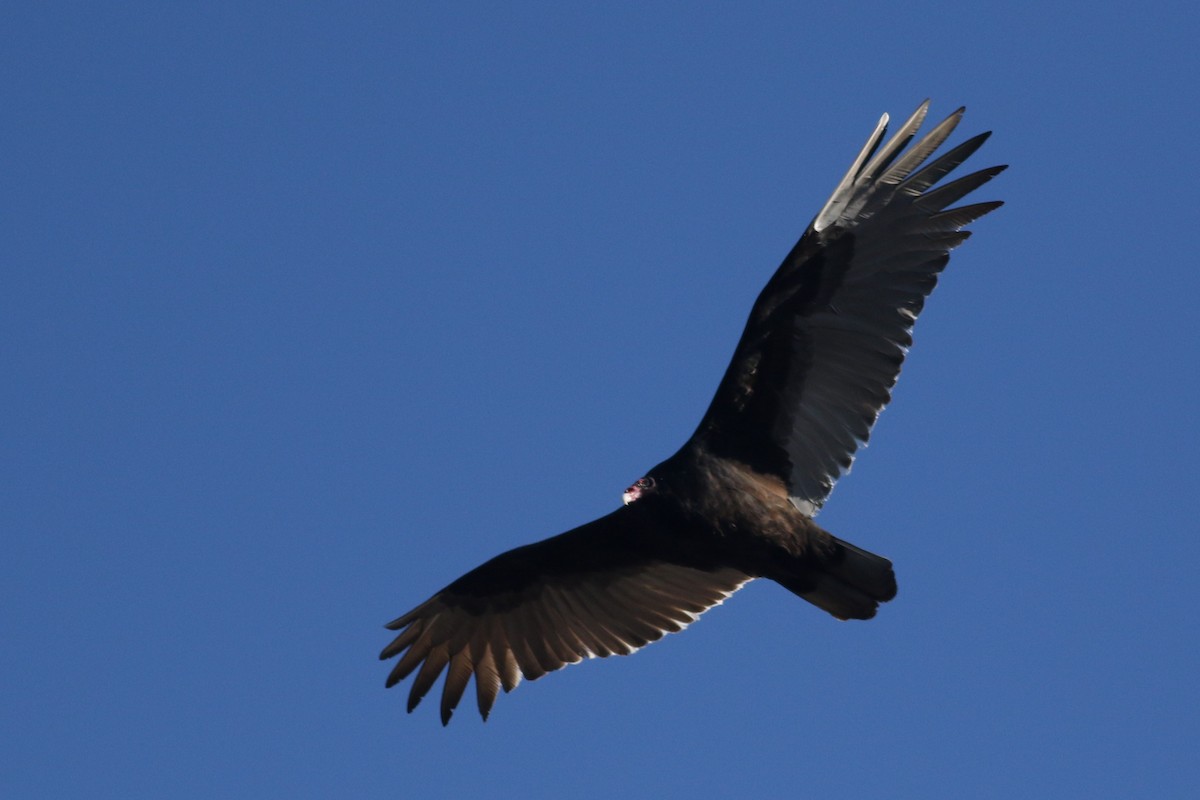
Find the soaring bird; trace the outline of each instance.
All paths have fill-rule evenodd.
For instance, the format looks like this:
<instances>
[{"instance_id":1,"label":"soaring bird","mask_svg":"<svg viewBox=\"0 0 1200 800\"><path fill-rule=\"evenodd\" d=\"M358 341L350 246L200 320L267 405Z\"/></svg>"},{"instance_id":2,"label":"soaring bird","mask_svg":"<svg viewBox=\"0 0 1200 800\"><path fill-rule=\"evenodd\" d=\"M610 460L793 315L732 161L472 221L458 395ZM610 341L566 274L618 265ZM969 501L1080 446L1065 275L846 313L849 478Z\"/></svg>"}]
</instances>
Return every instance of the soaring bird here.
<instances>
[{"instance_id":1,"label":"soaring bird","mask_svg":"<svg viewBox=\"0 0 1200 800\"><path fill-rule=\"evenodd\" d=\"M960 122L962 107L911 144L927 115L927 99L884 145L889 116L884 114L844 177L759 295L715 396L690 440L626 489L621 508L565 533L505 552L455 580L386 627L399 632L379 658L399 657L385 683L390 687L416 671L406 706L411 713L445 670L440 715L446 725L473 675L479 712L485 721L499 692L586 658L627 655L671 632L675 633L756 577L772 580L838 619L870 619L898 590L890 561L825 532L813 519L868 437L898 378L916 319L954 249L971 235L963 227L1003 204L997 201L950 207L1006 168L990 167L938 185L991 135L982 133L929 160Z\"/></svg>"}]
</instances>

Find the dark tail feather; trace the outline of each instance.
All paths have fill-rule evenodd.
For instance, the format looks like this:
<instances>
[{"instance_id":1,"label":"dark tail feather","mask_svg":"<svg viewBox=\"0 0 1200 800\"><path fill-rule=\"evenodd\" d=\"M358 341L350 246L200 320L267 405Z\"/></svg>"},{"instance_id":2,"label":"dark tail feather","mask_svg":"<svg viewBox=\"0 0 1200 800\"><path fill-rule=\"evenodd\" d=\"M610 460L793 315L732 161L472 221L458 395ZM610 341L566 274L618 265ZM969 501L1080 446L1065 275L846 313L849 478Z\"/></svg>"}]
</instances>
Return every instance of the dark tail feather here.
<instances>
[{"instance_id":1,"label":"dark tail feather","mask_svg":"<svg viewBox=\"0 0 1200 800\"><path fill-rule=\"evenodd\" d=\"M870 619L875 615L878 605L895 597L897 588L891 561L829 535L830 547L822 554L810 554L803 559L801 568L782 576L769 576L794 593L839 619Z\"/></svg>"}]
</instances>

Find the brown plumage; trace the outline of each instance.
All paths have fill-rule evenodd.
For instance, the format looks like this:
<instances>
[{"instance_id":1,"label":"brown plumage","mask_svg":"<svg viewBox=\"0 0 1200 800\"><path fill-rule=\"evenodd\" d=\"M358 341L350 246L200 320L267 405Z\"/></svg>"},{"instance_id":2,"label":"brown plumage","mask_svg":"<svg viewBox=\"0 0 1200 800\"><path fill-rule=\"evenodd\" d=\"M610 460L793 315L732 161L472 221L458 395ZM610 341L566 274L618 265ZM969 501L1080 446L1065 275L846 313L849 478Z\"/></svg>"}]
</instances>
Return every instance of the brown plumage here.
<instances>
[{"instance_id":1,"label":"brown plumage","mask_svg":"<svg viewBox=\"0 0 1200 800\"><path fill-rule=\"evenodd\" d=\"M730 364L699 427L683 448L626 490L624 507L561 535L506 552L471 571L386 627L400 632L380 657L400 657L387 679L388 687L415 673L408 701L410 713L445 671L440 717L446 725L473 675L479 712L486 719L499 692L588 657L622 656L683 627L754 578L769 578L839 619L868 619L897 592L891 562L834 537L812 521L840 476L845 473L889 398L911 339L912 326L954 248L970 235L961 228L1002 204L991 202L948 208L1004 169L996 166L935 186L987 140L983 133L925 163L956 127L964 111L960 108L905 151L926 117L927 100L881 148L887 121L885 115L830 198L759 295Z\"/></svg>"}]
</instances>

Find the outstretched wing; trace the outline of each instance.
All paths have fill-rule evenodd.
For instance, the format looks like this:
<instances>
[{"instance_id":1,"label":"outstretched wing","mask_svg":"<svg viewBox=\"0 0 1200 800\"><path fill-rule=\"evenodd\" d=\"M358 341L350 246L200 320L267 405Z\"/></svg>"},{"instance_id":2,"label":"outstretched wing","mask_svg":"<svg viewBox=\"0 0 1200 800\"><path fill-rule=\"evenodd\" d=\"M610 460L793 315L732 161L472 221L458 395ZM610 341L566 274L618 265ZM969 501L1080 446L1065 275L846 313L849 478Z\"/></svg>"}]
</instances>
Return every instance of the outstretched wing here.
<instances>
[{"instance_id":1,"label":"outstretched wing","mask_svg":"<svg viewBox=\"0 0 1200 800\"><path fill-rule=\"evenodd\" d=\"M586 658L625 655L682 628L751 579L747 575L687 553L671 556L670 540L634 504L556 537L506 552L471 571L386 627L401 632L381 653L381 660L403 655L386 680L389 687L416 671L407 704L411 713L448 665L441 701L441 720L446 725L474 674L479 711L485 721L500 689L511 691L524 678L531 680Z\"/></svg>"},{"instance_id":2,"label":"outstretched wing","mask_svg":"<svg viewBox=\"0 0 1200 800\"><path fill-rule=\"evenodd\" d=\"M929 101L924 102L881 149L888 119L886 113L831 197L758 297L732 360L694 439L715 454L736 459L785 482L794 506L814 516L852 460L887 402L910 344L913 324L949 258L949 251L969 238L963 227L1003 204L998 201L948 208L1006 168L990 167L937 187L937 183L972 154L991 134L980 134L925 163L956 127L965 109L960 108L904 152L924 120Z\"/></svg>"}]
</instances>

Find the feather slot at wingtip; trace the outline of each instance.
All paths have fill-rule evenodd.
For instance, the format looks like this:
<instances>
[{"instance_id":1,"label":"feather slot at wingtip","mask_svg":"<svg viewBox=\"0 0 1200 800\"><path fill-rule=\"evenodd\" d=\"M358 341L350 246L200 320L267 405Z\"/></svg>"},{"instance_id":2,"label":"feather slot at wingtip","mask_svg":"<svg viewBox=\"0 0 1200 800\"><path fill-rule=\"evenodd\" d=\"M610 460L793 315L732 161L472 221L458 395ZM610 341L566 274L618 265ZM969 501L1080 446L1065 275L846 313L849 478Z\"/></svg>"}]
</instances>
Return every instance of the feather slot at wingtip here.
<instances>
[{"instance_id":1,"label":"feather slot at wingtip","mask_svg":"<svg viewBox=\"0 0 1200 800\"><path fill-rule=\"evenodd\" d=\"M881 184L898 185L942 145L957 127L961 120L962 115L961 110L950 115L935 126L922 137L879 178Z\"/></svg>"},{"instance_id":2,"label":"feather slot at wingtip","mask_svg":"<svg viewBox=\"0 0 1200 800\"><path fill-rule=\"evenodd\" d=\"M411 686L408 698L407 709L410 714L417 707L441 674L449 659L445 646L438 646L430 650L426 657Z\"/></svg>"},{"instance_id":3,"label":"feather slot at wingtip","mask_svg":"<svg viewBox=\"0 0 1200 800\"><path fill-rule=\"evenodd\" d=\"M910 195L920 195L968 159L991 136L989 131L972 137L939 156L933 161L926 164L903 180L898 186L898 190Z\"/></svg>"},{"instance_id":4,"label":"feather slot at wingtip","mask_svg":"<svg viewBox=\"0 0 1200 800\"><path fill-rule=\"evenodd\" d=\"M420 616L428 605L432 602L432 597L431 600L425 602L409 612L385 624L385 629L392 630L398 630L410 624Z\"/></svg>"},{"instance_id":5,"label":"feather slot at wingtip","mask_svg":"<svg viewBox=\"0 0 1200 800\"><path fill-rule=\"evenodd\" d=\"M1005 169L1001 166L996 166L974 172L945 184L929 190L920 195L915 203L918 207L934 212L941 211L987 183Z\"/></svg>"},{"instance_id":6,"label":"feather slot at wingtip","mask_svg":"<svg viewBox=\"0 0 1200 800\"><path fill-rule=\"evenodd\" d=\"M861 172L857 179L873 182L883 177L878 173L886 172L888 168L904 149L919 130L928 112L929 100L926 100L909 116L892 137L878 152Z\"/></svg>"},{"instance_id":7,"label":"feather slot at wingtip","mask_svg":"<svg viewBox=\"0 0 1200 800\"><path fill-rule=\"evenodd\" d=\"M890 118L886 111L880 118L874 130L813 221L810 227L819 232L825 228L840 216L842 210L852 195L851 189L861 172L863 167L872 157L886 133Z\"/></svg>"},{"instance_id":8,"label":"feather slot at wingtip","mask_svg":"<svg viewBox=\"0 0 1200 800\"><path fill-rule=\"evenodd\" d=\"M421 636L410 644L407 651L402 656L392 669L386 682L386 687L391 687L411 674L431 652L433 645L427 631L423 631Z\"/></svg>"},{"instance_id":9,"label":"feather slot at wingtip","mask_svg":"<svg viewBox=\"0 0 1200 800\"><path fill-rule=\"evenodd\" d=\"M397 655L402 652L419 637L422 632L422 626L412 625L403 631L390 643L380 652L379 660L387 660Z\"/></svg>"}]
</instances>

